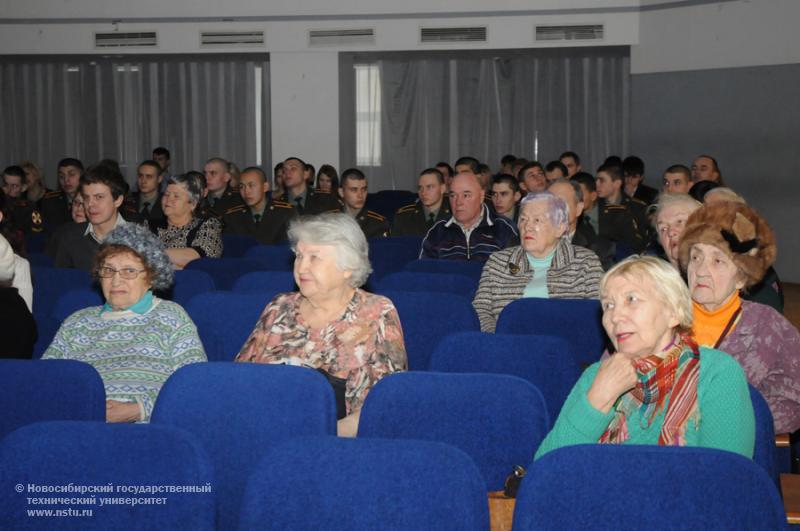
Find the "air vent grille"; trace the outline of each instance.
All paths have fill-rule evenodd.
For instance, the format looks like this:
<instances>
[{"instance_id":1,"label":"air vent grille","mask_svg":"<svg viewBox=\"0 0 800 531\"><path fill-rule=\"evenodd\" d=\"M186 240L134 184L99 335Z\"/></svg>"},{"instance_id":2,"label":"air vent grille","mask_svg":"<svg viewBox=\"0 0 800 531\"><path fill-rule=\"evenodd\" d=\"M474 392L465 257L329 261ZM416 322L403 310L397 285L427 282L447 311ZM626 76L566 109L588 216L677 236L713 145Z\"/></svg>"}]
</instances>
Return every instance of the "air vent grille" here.
<instances>
[{"instance_id":1,"label":"air vent grille","mask_svg":"<svg viewBox=\"0 0 800 531\"><path fill-rule=\"evenodd\" d=\"M97 48L141 47L152 47L157 46L157 36L156 32L116 32L100 33L98 32L94 34L95 46Z\"/></svg>"},{"instance_id":2,"label":"air vent grille","mask_svg":"<svg viewBox=\"0 0 800 531\"><path fill-rule=\"evenodd\" d=\"M354 45L366 45L375 44L375 36L374 29L370 28L364 28L360 29L343 29L321 30L309 30L309 42L310 46L331 46Z\"/></svg>"},{"instance_id":3,"label":"air vent grille","mask_svg":"<svg viewBox=\"0 0 800 531\"><path fill-rule=\"evenodd\" d=\"M215 48L248 47L260 47L264 45L264 31L203 31L201 34L201 47L207 48L211 47Z\"/></svg>"},{"instance_id":4,"label":"air vent grille","mask_svg":"<svg viewBox=\"0 0 800 531\"><path fill-rule=\"evenodd\" d=\"M442 43L465 42L482 42L487 40L487 30L486 26L480 26L476 27L459 27L437 28L426 28L424 27L420 29L420 39L422 43Z\"/></svg>"},{"instance_id":5,"label":"air vent grille","mask_svg":"<svg viewBox=\"0 0 800 531\"><path fill-rule=\"evenodd\" d=\"M583 40L601 40L604 36L604 27L601 23L596 25L567 25L535 26L535 37L536 41L560 41Z\"/></svg>"}]
</instances>

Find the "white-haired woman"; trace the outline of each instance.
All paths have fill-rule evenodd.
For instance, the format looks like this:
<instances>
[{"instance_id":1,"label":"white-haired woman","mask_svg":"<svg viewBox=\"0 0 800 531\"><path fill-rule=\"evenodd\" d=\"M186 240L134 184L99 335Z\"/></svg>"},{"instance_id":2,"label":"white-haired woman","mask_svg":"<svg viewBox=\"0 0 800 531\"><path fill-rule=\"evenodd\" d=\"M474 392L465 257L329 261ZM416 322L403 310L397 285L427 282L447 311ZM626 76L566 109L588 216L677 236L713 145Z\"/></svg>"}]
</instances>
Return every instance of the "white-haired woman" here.
<instances>
[{"instance_id":1,"label":"white-haired woman","mask_svg":"<svg viewBox=\"0 0 800 531\"><path fill-rule=\"evenodd\" d=\"M659 241L664 253L664 257L677 269L679 269L679 249L680 239L683 233L688 219L691 214L703 205L689 195L681 193L665 193L660 195L656 204L653 219Z\"/></svg>"},{"instance_id":2,"label":"white-haired woman","mask_svg":"<svg viewBox=\"0 0 800 531\"><path fill-rule=\"evenodd\" d=\"M601 281L601 296L604 326L616 352L586 369L568 397L553 428L536 452L536 458L559 447L597 442L608 444L641 444L709 447L735 452L752 459L755 436L755 421L746 378L742 367L726 353L697 345L689 335L692 325L692 304L688 289L677 270L659 258L633 256L610 269Z\"/></svg>"},{"instance_id":3,"label":"white-haired woman","mask_svg":"<svg viewBox=\"0 0 800 531\"><path fill-rule=\"evenodd\" d=\"M218 258L222 256L223 249L222 236L222 225L219 220L213 217L204 218L197 215L196 208L203 198L203 190L198 180L189 174L170 176L162 201L162 207L165 217L157 220L150 220L150 228L164 244L168 256L176 269L183 269L189 262L204 257Z\"/></svg>"},{"instance_id":4,"label":"white-haired woman","mask_svg":"<svg viewBox=\"0 0 800 531\"><path fill-rule=\"evenodd\" d=\"M366 238L355 220L340 212L300 218L291 222L288 232L290 244L295 253L294 276L300 292L280 294L267 305L235 361L307 366L324 372L335 388L339 388L337 404L339 412L338 433L343 436L355 436L361 408L368 391L385 375L406 369L407 361L401 326L397 312L390 299L360 290L371 271Z\"/></svg>"},{"instance_id":5,"label":"white-haired woman","mask_svg":"<svg viewBox=\"0 0 800 531\"><path fill-rule=\"evenodd\" d=\"M599 281L603 273L600 261L594 252L570 243L567 205L563 200L549 192L528 194L521 202L518 223L521 245L508 248L492 254L483 269L479 285L473 303L480 321L481 331L494 332L497 320L503 308L513 301L525 297L568 299L597 299L599 292Z\"/></svg>"}]
</instances>

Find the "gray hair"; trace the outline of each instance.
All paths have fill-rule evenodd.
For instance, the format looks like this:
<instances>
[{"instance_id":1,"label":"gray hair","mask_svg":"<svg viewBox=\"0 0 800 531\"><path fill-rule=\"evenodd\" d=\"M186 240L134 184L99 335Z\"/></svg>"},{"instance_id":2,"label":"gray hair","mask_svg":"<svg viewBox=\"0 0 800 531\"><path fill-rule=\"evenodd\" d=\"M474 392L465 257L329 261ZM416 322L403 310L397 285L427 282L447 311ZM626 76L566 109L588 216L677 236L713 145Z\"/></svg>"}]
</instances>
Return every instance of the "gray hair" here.
<instances>
[{"instance_id":1,"label":"gray hair","mask_svg":"<svg viewBox=\"0 0 800 531\"><path fill-rule=\"evenodd\" d=\"M346 214L337 212L310 216L303 216L290 222L288 233L288 237L292 250L296 250L298 242L320 245L329 245L334 247L337 253L336 264L343 271L350 271L352 275L349 280L350 284L355 288L362 286L366 281L372 271L369 259L367 240L361 228L353 218Z\"/></svg>"},{"instance_id":2,"label":"gray hair","mask_svg":"<svg viewBox=\"0 0 800 531\"><path fill-rule=\"evenodd\" d=\"M568 226L568 207L564 201L550 192L544 191L545 192L528 193L522 200L519 208L522 209L525 204L539 201L547 203L547 217L552 224L556 226ZM567 232L564 233L568 236Z\"/></svg>"},{"instance_id":3,"label":"gray hair","mask_svg":"<svg viewBox=\"0 0 800 531\"><path fill-rule=\"evenodd\" d=\"M203 192L197 179L188 173L186 174L170 176L167 181L167 185L174 184L183 186L188 192L190 201L196 203L194 204L199 205L203 197Z\"/></svg>"},{"instance_id":4,"label":"gray hair","mask_svg":"<svg viewBox=\"0 0 800 531\"><path fill-rule=\"evenodd\" d=\"M558 178L548 184L548 189L555 184L566 184L570 186L574 191L576 198L578 202L584 202L583 192L582 188L578 182L570 179L564 178Z\"/></svg>"},{"instance_id":5,"label":"gray hair","mask_svg":"<svg viewBox=\"0 0 800 531\"><path fill-rule=\"evenodd\" d=\"M145 263L155 274L151 285L157 290L169 288L173 282L174 268L164 250L163 242L151 232L142 226L132 223L127 223L116 228L105 238L101 248L112 245L127 247L140 256Z\"/></svg>"},{"instance_id":6,"label":"gray hair","mask_svg":"<svg viewBox=\"0 0 800 531\"><path fill-rule=\"evenodd\" d=\"M702 204L686 193L661 193L658 197L657 202L648 208L648 212L652 223L654 227L657 226L659 216L662 210L668 206L683 204L689 208L691 213L702 206Z\"/></svg>"}]
</instances>

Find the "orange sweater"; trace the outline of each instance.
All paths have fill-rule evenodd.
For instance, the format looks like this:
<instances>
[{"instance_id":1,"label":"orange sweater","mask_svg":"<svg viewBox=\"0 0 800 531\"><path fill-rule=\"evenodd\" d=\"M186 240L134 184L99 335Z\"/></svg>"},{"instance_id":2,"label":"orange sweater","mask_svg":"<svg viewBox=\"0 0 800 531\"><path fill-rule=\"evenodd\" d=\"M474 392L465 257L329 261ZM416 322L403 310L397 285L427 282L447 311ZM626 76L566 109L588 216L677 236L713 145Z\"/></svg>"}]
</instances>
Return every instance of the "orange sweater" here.
<instances>
[{"instance_id":1,"label":"orange sweater","mask_svg":"<svg viewBox=\"0 0 800 531\"><path fill-rule=\"evenodd\" d=\"M741 301L737 290L721 307L711 313L701 305L693 301L693 312L694 320L692 332L692 336L699 345L703 346L714 347L734 313L741 305ZM735 322L728 332L729 334L735 327Z\"/></svg>"}]
</instances>

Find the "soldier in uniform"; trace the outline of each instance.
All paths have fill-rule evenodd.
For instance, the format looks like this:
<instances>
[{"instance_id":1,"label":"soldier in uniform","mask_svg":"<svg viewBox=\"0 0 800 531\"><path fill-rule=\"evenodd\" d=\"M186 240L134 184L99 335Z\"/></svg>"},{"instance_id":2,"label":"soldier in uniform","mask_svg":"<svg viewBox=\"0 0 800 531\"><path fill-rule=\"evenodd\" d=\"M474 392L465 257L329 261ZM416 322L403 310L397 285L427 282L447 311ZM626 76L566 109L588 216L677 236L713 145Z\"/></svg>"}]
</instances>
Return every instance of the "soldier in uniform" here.
<instances>
[{"instance_id":1,"label":"soldier in uniform","mask_svg":"<svg viewBox=\"0 0 800 531\"><path fill-rule=\"evenodd\" d=\"M613 241L622 241L635 252L641 252L646 246L648 240L646 214L646 206L643 202L626 196L622 190L624 179L622 167L615 165L602 165L597 172L596 182L598 214L599 235Z\"/></svg>"},{"instance_id":2,"label":"soldier in uniform","mask_svg":"<svg viewBox=\"0 0 800 531\"><path fill-rule=\"evenodd\" d=\"M655 203L658 195L658 190L643 183L644 179L645 166L641 158L634 156L630 156L625 158L622 165L624 174L624 192L627 196L641 201L648 206Z\"/></svg>"},{"instance_id":3,"label":"soldier in uniform","mask_svg":"<svg viewBox=\"0 0 800 531\"><path fill-rule=\"evenodd\" d=\"M220 218L229 210L234 207L244 205L241 196L230 185L231 177L229 163L224 159L216 157L208 160L204 166L204 173L208 192L200 210L207 210L215 217Z\"/></svg>"},{"instance_id":4,"label":"soldier in uniform","mask_svg":"<svg viewBox=\"0 0 800 531\"><path fill-rule=\"evenodd\" d=\"M163 177L161 166L154 160L145 160L137 167L137 177L138 191L129 194L124 205L124 214L131 211L135 213L135 222L146 222L150 220L158 220L164 217L161 203L163 195L159 192Z\"/></svg>"},{"instance_id":5,"label":"soldier in uniform","mask_svg":"<svg viewBox=\"0 0 800 531\"><path fill-rule=\"evenodd\" d=\"M367 180L364 174L356 168L349 168L342 173L339 193L343 201L341 211L350 215L356 220L367 238L389 236L390 227L387 219L379 213L366 209L365 205L367 196Z\"/></svg>"},{"instance_id":6,"label":"soldier in uniform","mask_svg":"<svg viewBox=\"0 0 800 531\"><path fill-rule=\"evenodd\" d=\"M72 200L79 191L79 185L80 179L84 172L83 164L79 160L72 158L65 158L60 161L57 168L58 174L59 190L46 192L41 200L40 209L44 228L49 232L61 225L72 221L71 212L71 206Z\"/></svg>"},{"instance_id":7,"label":"soldier in uniform","mask_svg":"<svg viewBox=\"0 0 800 531\"><path fill-rule=\"evenodd\" d=\"M494 177L491 187L491 198L494 208L496 214L504 217L516 226L519 214L519 202L521 198L519 183L512 175L505 174L501 174Z\"/></svg>"},{"instance_id":8,"label":"soldier in uniform","mask_svg":"<svg viewBox=\"0 0 800 531\"><path fill-rule=\"evenodd\" d=\"M294 207L300 215L309 214L317 214L330 211L341 211L341 203L334 194L318 190L312 190L305 180L305 162L296 157L288 157L283 164L285 193L283 199Z\"/></svg>"},{"instance_id":9,"label":"soldier in uniform","mask_svg":"<svg viewBox=\"0 0 800 531\"><path fill-rule=\"evenodd\" d=\"M263 170L257 167L248 167L241 172L239 189L244 205L234 206L223 215L224 233L247 235L254 238L263 244L275 244L286 240L286 234L289 221L296 216L296 211L290 204L280 200L268 198L269 182Z\"/></svg>"},{"instance_id":10,"label":"soldier in uniform","mask_svg":"<svg viewBox=\"0 0 800 531\"><path fill-rule=\"evenodd\" d=\"M392 231L392 236L424 236L436 221L449 219L451 215L450 207L445 198L447 188L444 174L438 168L429 168L422 171L418 179L418 193L419 199L413 203L402 207L395 213Z\"/></svg>"},{"instance_id":11,"label":"soldier in uniform","mask_svg":"<svg viewBox=\"0 0 800 531\"><path fill-rule=\"evenodd\" d=\"M2 188L5 195L5 206L10 213L14 220L16 227L27 234L33 232L41 232L43 229L41 215L33 202L26 200L24 194L26 189L24 169L19 166L9 166L4 171L2 175Z\"/></svg>"}]
</instances>

